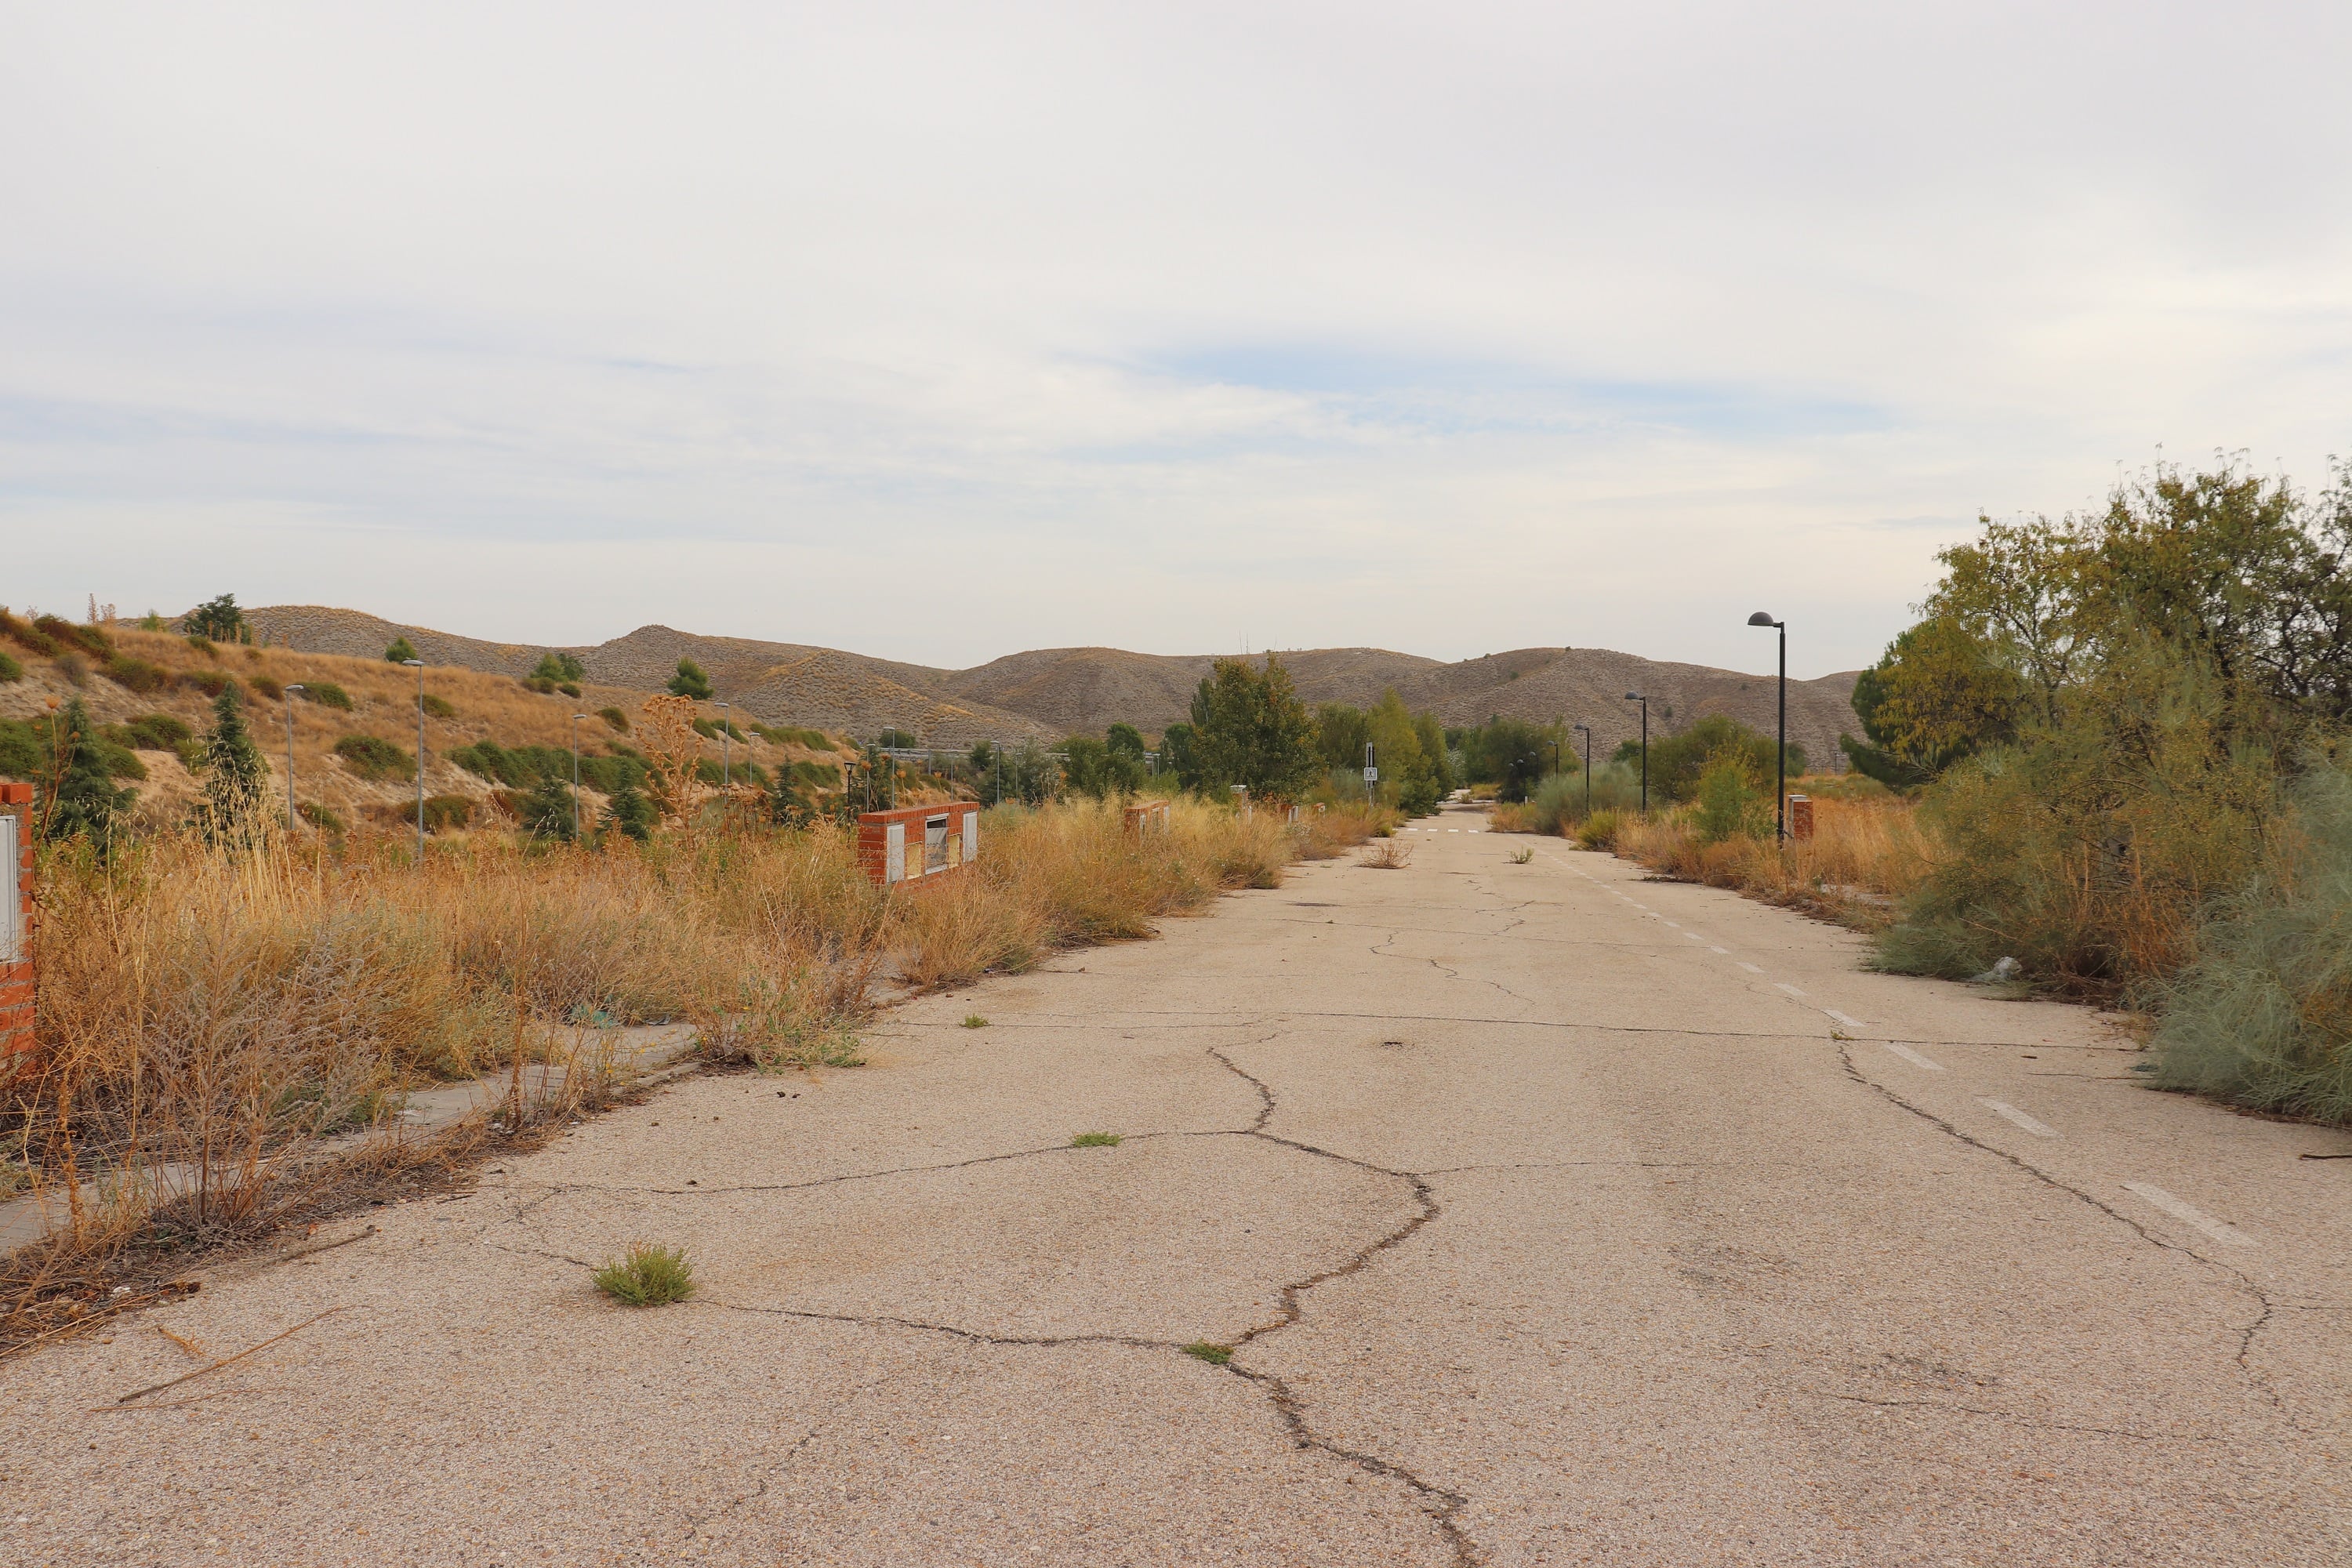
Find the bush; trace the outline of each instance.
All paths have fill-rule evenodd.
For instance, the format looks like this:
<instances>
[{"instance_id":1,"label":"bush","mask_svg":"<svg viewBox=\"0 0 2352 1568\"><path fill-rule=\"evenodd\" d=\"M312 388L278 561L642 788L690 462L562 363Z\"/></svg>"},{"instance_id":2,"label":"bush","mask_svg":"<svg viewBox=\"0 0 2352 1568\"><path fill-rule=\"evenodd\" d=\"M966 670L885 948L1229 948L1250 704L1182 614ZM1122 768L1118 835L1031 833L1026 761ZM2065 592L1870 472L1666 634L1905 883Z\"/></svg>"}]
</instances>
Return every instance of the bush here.
<instances>
[{"instance_id":1,"label":"bush","mask_svg":"<svg viewBox=\"0 0 2352 1568\"><path fill-rule=\"evenodd\" d=\"M1583 820L1577 828L1575 837L1580 846L1588 849L1607 850L1613 849L1624 821L1623 816L1615 811L1596 810Z\"/></svg>"},{"instance_id":2,"label":"bush","mask_svg":"<svg viewBox=\"0 0 2352 1568\"><path fill-rule=\"evenodd\" d=\"M194 739L194 731L186 723L173 715L157 712L132 719L121 726L129 737L128 743L143 750L175 751L184 743Z\"/></svg>"},{"instance_id":3,"label":"bush","mask_svg":"<svg viewBox=\"0 0 2352 1568\"><path fill-rule=\"evenodd\" d=\"M84 702L77 697L55 721L55 731L66 763L43 824L43 835L53 842L85 835L102 855L110 852L116 824L134 805L135 791L114 787L105 743L100 740Z\"/></svg>"},{"instance_id":4,"label":"bush","mask_svg":"<svg viewBox=\"0 0 2352 1568\"><path fill-rule=\"evenodd\" d=\"M178 685L196 690L210 698L216 699L237 685L236 679L224 670L210 669L183 673L177 678Z\"/></svg>"},{"instance_id":5,"label":"bush","mask_svg":"<svg viewBox=\"0 0 2352 1568\"><path fill-rule=\"evenodd\" d=\"M59 654L53 662L55 669L70 684L79 689L87 686L89 670L89 661L77 651L68 650Z\"/></svg>"},{"instance_id":6,"label":"bush","mask_svg":"<svg viewBox=\"0 0 2352 1568\"><path fill-rule=\"evenodd\" d=\"M557 777L542 777L532 790L513 801L514 811L522 827L535 837L567 843L574 840L576 801L568 784Z\"/></svg>"},{"instance_id":7,"label":"bush","mask_svg":"<svg viewBox=\"0 0 2352 1568\"><path fill-rule=\"evenodd\" d=\"M135 693L148 694L163 689L171 684L171 677L163 668L152 663L126 655L117 654L108 658L101 668L104 674L116 683Z\"/></svg>"},{"instance_id":8,"label":"bush","mask_svg":"<svg viewBox=\"0 0 2352 1568\"><path fill-rule=\"evenodd\" d=\"M34 724L22 721L0 719L0 775L18 780L37 780L45 773L46 748Z\"/></svg>"},{"instance_id":9,"label":"bush","mask_svg":"<svg viewBox=\"0 0 2352 1568\"><path fill-rule=\"evenodd\" d=\"M26 672L20 663L4 652L0 652L0 684L22 681Z\"/></svg>"},{"instance_id":10,"label":"bush","mask_svg":"<svg viewBox=\"0 0 2352 1568\"><path fill-rule=\"evenodd\" d=\"M190 635L184 639L187 647L203 657L210 658L219 658L217 646L205 637Z\"/></svg>"},{"instance_id":11,"label":"bush","mask_svg":"<svg viewBox=\"0 0 2352 1568\"><path fill-rule=\"evenodd\" d=\"M331 749L355 776L365 782L379 782L415 775L415 759L398 746L375 735L353 734L341 737Z\"/></svg>"},{"instance_id":12,"label":"bush","mask_svg":"<svg viewBox=\"0 0 2352 1568\"><path fill-rule=\"evenodd\" d=\"M2198 958L2161 994L2164 1015L2154 1038L2158 1086L2208 1094L2266 1111L2352 1123L2352 772L2323 765L2298 781L2277 854L2255 883L2215 910L2200 932Z\"/></svg>"},{"instance_id":13,"label":"bush","mask_svg":"<svg viewBox=\"0 0 2352 1568\"><path fill-rule=\"evenodd\" d=\"M596 716L603 720L614 732L625 734L629 732L630 725L626 714L617 707L609 706L597 710Z\"/></svg>"},{"instance_id":14,"label":"bush","mask_svg":"<svg viewBox=\"0 0 2352 1568\"><path fill-rule=\"evenodd\" d=\"M617 832L641 843L649 841L654 828L658 824L659 815L646 796L632 784L619 788L611 795L602 826L607 831Z\"/></svg>"},{"instance_id":15,"label":"bush","mask_svg":"<svg viewBox=\"0 0 2352 1568\"><path fill-rule=\"evenodd\" d=\"M638 1243L632 1245L624 1258L607 1263L591 1276L597 1289L617 1301L634 1307L657 1306L686 1300L695 1292L690 1266L682 1250Z\"/></svg>"},{"instance_id":16,"label":"bush","mask_svg":"<svg viewBox=\"0 0 2352 1568\"><path fill-rule=\"evenodd\" d=\"M709 700L713 696L713 688L706 673L689 658L681 658L677 664L677 672L667 684L667 690L674 695L682 696L697 700Z\"/></svg>"},{"instance_id":17,"label":"bush","mask_svg":"<svg viewBox=\"0 0 2352 1568\"><path fill-rule=\"evenodd\" d=\"M35 628L58 644L70 647L100 659L110 658L116 652L110 640L97 626L80 626L53 615L37 616L34 623Z\"/></svg>"},{"instance_id":18,"label":"bush","mask_svg":"<svg viewBox=\"0 0 2352 1568\"><path fill-rule=\"evenodd\" d=\"M64 646L19 617L0 609L0 633L38 657L55 658L64 651Z\"/></svg>"},{"instance_id":19,"label":"bush","mask_svg":"<svg viewBox=\"0 0 2352 1568\"><path fill-rule=\"evenodd\" d=\"M247 679L247 686L253 693L274 701L283 701L285 695L284 686L272 677L261 674L254 674Z\"/></svg>"},{"instance_id":20,"label":"bush","mask_svg":"<svg viewBox=\"0 0 2352 1568\"><path fill-rule=\"evenodd\" d=\"M436 719L448 720L456 717L457 711L454 705L440 696L427 692L421 699L421 705L425 713Z\"/></svg>"},{"instance_id":21,"label":"bush","mask_svg":"<svg viewBox=\"0 0 2352 1568\"><path fill-rule=\"evenodd\" d=\"M789 726L770 726L753 722L750 727L753 732L775 744L797 744L806 749L829 752L838 750L834 742L820 730Z\"/></svg>"},{"instance_id":22,"label":"bush","mask_svg":"<svg viewBox=\"0 0 2352 1568\"><path fill-rule=\"evenodd\" d=\"M338 684L328 681L314 681L304 685L302 695L306 700L322 707L343 711L352 711L353 704L349 693Z\"/></svg>"},{"instance_id":23,"label":"bush","mask_svg":"<svg viewBox=\"0 0 2352 1568\"><path fill-rule=\"evenodd\" d=\"M428 832L437 834L463 829L470 824L476 803L467 796L453 795L438 795L426 797L423 804L425 823Z\"/></svg>"},{"instance_id":24,"label":"bush","mask_svg":"<svg viewBox=\"0 0 2352 1568\"><path fill-rule=\"evenodd\" d=\"M341 836L346 830L346 826L340 815L323 805L313 802L304 802L298 805L297 811L300 818L321 832Z\"/></svg>"},{"instance_id":25,"label":"bush","mask_svg":"<svg viewBox=\"0 0 2352 1568\"><path fill-rule=\"evenodd\" d=\"M406 637L403 635L397 637L387 647L383 657L387 662L401 665L418 658L416 652Z\"/></svg>"},{"instance_id":26,"label":"bush","mask_svg":"<svg viewBox=\"0 0 2352 1568\"><path fill-rule=\"evenodd\" d=\"M189 612L183 622L184 631L192 636L226 642L250 642L252 633L232 594L224 594Z\"/></svg>"},{"instance_id":27,"label":"bush","mask_svg":"<svg viewBox=\"0 0 2352 1568\"><path fill-rule=\"evenodd\" d=\"M1765 837L1773 833L1774 816L1771 807L1750 778L1748 759L1738 753L1718 753L1701 772L1695 792L1696 808L1691 819L1701 844L1719 843L1735 837Z\"/></svg>"}]
</instances>

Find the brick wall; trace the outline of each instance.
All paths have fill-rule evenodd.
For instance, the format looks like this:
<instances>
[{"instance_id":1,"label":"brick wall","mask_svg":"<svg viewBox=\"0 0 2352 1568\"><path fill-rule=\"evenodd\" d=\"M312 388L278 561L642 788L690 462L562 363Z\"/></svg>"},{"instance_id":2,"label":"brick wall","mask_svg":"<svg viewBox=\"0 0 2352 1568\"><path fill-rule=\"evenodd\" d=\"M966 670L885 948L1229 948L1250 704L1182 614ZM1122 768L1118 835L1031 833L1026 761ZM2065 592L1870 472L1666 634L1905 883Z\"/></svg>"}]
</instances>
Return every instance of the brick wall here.
<instances>
[{"instance_id":1,"label":"brick wall","mask_svg":"<svg viewBox=\"0 0 2352 1568\"><path fill-rule=\"evenodd\" d=\"M33 947L33 785L0 783L0 815L12 822L16 845L16 906L13 921L0 920L0 1085L37 1068ZM0 840L9 836L0 830Z\"/></svg>"},{"instance_id":2,"label":"brick wall","mask_svg":"<svg viewBox=\"0 0 2352 1568\"><path fill-rule=\"evenodd\" d=\"M1168 801L1159 800L1126 806L1123 811L1123 827L1129 837L1140 837L1147 833L1165 833L1171 829L1171 818Z\"/></svg>"},{"instance_id":3,"label":"brick wall","mask_svg":"<svg viewBox=\"0 0 2352 1568\"><path fill-rule=\"evenodd\" d=\"M857 858L871 880L879 885L922 881L961 869L977 856L979 805L971 802L953 802L862 814L858 818ZM945 827L942 838L935 852L928 853L927 833L935 824Z\"/></svg>"}]
</instances>

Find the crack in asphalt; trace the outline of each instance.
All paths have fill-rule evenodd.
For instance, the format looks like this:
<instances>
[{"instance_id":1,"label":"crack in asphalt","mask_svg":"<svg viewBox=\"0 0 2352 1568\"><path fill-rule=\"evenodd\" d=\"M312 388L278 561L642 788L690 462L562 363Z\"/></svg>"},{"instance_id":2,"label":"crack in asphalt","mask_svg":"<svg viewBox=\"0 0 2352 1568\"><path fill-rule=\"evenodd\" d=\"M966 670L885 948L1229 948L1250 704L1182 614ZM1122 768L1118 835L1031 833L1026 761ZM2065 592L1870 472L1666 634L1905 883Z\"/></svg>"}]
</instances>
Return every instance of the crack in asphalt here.
<instances>
[{"instance_id":1,"label":"crack in asphalt","mask_svg":"<svg viewBox=\"0 0 2352 1568\"><path fill-rule=\"evenodd\" d=\"M2209 1436L2147 1432L2050 1421L1992 1408L1944 1401L1892 1399L1808 1390L1792 1390L1795 1396L1836 1401L1884 1408L1908 1408L1976 1415L2038 1430L2071 1432L2114 1436L2141 1442L2210 1442L2218 1440Z\"/></svg>"},{"instance_id":2,"label":"crack in asphalt","mask_svg":"<svg viewBox=\"0 0 2352 1568\"><path fill-rule=\"evenodd\" d=\"M2152 1246L2181 1255L2219 1274L2258 1303L2261 1310L2251 1322L2238 1328L2239 1349L2231 1360L2249 1383L2294 1430L2305 1429L2266 1375L2252 1364L2251 1354L2255 1340L2274 1316L2278 1308L2264 1288L2243 1271L2186 1245L2161 1237L2115 1206L2015 1154L1983 1141L1863 1074L1843 1040L1837 1040L1840 1059L1851 1079L1961 1142L2000 1159L2054 1190L2071 1195L2122 1225Z\"/></svg>"}]
</instances>

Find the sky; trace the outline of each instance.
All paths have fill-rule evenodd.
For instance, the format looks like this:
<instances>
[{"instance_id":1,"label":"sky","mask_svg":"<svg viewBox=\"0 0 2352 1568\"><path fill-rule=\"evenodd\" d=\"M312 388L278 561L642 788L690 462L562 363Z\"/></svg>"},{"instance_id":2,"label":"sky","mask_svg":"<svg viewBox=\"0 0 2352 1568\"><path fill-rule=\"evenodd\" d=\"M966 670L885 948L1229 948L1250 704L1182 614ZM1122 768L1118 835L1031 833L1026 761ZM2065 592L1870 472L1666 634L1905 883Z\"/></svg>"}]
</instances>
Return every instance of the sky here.
<instances>
[{"instance_id":1,"label":"sky","mask_svg":"<svg viewBox=\"0 0 2352 1568\"><path fill-rule=\"evenodd\" d=\"M2225 452L2316 489L2352 437L2352 15L2342 4L1486 5L606 5L0 4L0 602L56 611L175 612L226 590L247 604L324 603L499 641L591 644L651 622L961 667L1027 647L1101 644L1163 653L1376 645L1448 659L1552 643L1764 671L1774 655L1750 610L1788 619L1791 673L1812 677L1874 659L1978 517L2092 507L2124 473Z\"/></svg>"}]
</instances>

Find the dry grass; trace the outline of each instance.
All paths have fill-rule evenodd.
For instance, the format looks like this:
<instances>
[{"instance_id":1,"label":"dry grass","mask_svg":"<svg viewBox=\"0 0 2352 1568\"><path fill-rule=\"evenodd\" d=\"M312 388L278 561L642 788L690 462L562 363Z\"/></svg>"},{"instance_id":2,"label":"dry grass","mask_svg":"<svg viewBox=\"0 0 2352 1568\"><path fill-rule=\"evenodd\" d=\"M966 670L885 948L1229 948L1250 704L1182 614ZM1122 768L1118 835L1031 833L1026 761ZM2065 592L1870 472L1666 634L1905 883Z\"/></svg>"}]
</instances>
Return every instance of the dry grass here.
<instances>
[{"instance_id":1,"label":"dry grass","mask_svg":"<svg viewBox=\"0 0 2352 1568\"><path fill-rule=\"evenodd\" d=\"M1057 947L1150 936L1154 919L1199 910L1225 887L1277 885L1286 862L1376 827L1332 813L1316 828L1178 802L1169 833L1129 838L1114 806L1079 804L987 813L979 863L936 886L876 889L856 865L850 834L835 825L665 834L644 847L616 836L602 848L543 847L490 834L437 844L420 867L402 838L360 838L332 854L309 837L231 855L179 834L142 839L105 865L69 846L44 861L38 1005L43 1071L11 1087L0 1120L12 1163L71 1212L68 1226L0 1268L1 1338L49 1326L38 1301L97 1300L173 1248L249 1240L371 1181L406 1180L489 1134L479 1120L429 1148L342 1133L378 1129L402 1089L547 1060L566 1066L567 1093L605 1093L605 1080L580 1059L603 1024L689 1020L710 1057L769 1068L856 1063L856 1028L885 974L919 989L1024 967Z\"/></svg>"},{"instance_id":2,"label":"dry grass","mask_svg":"<svg viewBox=\"0 0 2352 1568\"><path fill-rule=\"evenodd\" d=\"M1357 865L1368 868L1392 869L1405 868L1411 861L1412 847L1392 837L1373 843L1358 859Z\"/></svg>"},{"instance_id":3,"label":"dry grass","mask_svg":"<svg viewBox=\"0 0 2352 1568\"><path fill-rule=\"evenodd\" d=\"M1714 843L1704 842L1685 810L1643 819L1631 816L1615 825L1613 852L1672 877L1736 889L1772 903L1801 909L1863 930L1878 929L1892 921L1895 902L1921 885L1935 863L1934 847L1906 801L1884 796L1843 800L1815 799L1815 837L1777 849L1771 838L1737 835Z\"/></svg>"}]
</instances>

